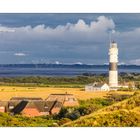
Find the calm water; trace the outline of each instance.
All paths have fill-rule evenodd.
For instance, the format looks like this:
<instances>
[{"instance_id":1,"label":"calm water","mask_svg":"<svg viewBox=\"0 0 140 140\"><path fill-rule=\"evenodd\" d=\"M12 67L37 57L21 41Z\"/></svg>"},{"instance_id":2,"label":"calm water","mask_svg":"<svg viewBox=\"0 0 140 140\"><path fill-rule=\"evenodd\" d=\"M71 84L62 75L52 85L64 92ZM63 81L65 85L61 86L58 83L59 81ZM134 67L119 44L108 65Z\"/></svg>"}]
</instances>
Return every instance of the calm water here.
<instances>
[{"instance_id":1,"label":"calm water","mask_svg":"<svg viewBox=\"0 0 140 140\"><path fill-rule=\"evenodd\" d=\"M8 77L25 76L70 76L68 77L82 75L84 73L97 74L101 74L108 73L108 66L92 66L78 65L66 66L60 65L62 66L56 65L47 65L44 64L40 65L6 65L0 65L0 77ZM140 73L140 66L119 66L119 72L125 72L130 73L134 72L136 73Z\"/></svg>"}]
</instances>

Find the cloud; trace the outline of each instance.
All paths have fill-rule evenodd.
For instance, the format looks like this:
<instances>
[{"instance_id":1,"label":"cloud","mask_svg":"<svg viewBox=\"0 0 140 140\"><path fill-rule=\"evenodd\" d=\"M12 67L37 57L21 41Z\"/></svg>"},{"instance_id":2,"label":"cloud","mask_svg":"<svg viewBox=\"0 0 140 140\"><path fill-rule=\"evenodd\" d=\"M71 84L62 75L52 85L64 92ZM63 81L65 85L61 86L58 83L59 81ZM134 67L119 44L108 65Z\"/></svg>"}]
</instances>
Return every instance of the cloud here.
<instances>
[{"instance_id":1,"label":"cloud","mask_svg":"<svg viewBox=\"0 0 140 140\"><path fill-rule=\"evenodd\" d=\"M131 60L130 59L129 64L137 65L140 65L140 59L136 59L135 60Z\"/></svg>"},{"instance_id":2,"label":"cloud","mask_svg":"<svg viewBox=\"0 0 140 140\"><path fill-rule=\"evenodd\" d=\"M11 28L7 27L0 26L0 32L15 32L15 30Z\"/></svg>"},{"instance_id":3,"label":"cloud","mask_svg":"<svg viewBox=\"0 0 140 140\"><path fill-rule=\"evenodd\" d=\"M57 61L55 61L55 64L63 64L61 62Z\"/></svg>"},{"instance_id":4,"label":"cloud","mask_svg":"<svg viewBox=\"0 0 140 140\"><path fill-rule=\"evenodd\" d=\"M14 53L15 56L26 56L26 54L24 53Z\"/></svg>"},{"instance_id":5,"label":"cloud","mask_svg":"<svg viewBox=\"0 0 140 140\"><path fill-rule=\"evenodd\" d=\"M47 26L44 25L44 24L33 27L31 25L19 27L12 27L12 28L0 26L0 29L2 29L5 31L15 31L15 33L13 33L13 36L16 36L18 40L23 39L41 39L57 41L63 41L65 42L69 40L70 41L79 41L77 40L84 42L90 41L91 39L96 40L97 38L99 39L98 33L99 34L106 34L106 31L110 29L114 29L115 27L113 20L103 16L99 16L96 21L91 21L90 24L87 24L84 20L80 19L75 24L69 23L68 23L65 25L59 25L54 28Z\"/></svg>"},{"instance_id":6,"label":"cloud","mask_svg":"<svg viewBox=\"0 0 140 140\"><path fill-rule=\"evenodd\" d=\"M20 57L23 62L23 58L25 62L30 63L34 61L38 61L42 59L46 60L49 62L54 62L56 61L64 63L73 63L77 62L95 64L103 64L108 62L108 58L109 36L109 32L113 30L112 38L118 42L119 50L119 62L130 63L130 60L137 60L140 52L139 46L140 42L139 35L140 37L140 27L134 28L128 31L118 30L115 28L119 25L116 25L113 19L104 16L100 16L95 20L91 20L89 23L81 18L74 23L59 24L54 27L45 25L45 23L34 26L30 25L23 26L13 27L4 26L0 25L0 30L7 31L15 31L10 33L6 32L0 33L0 52L9 51L19 52L13 54L16 56L26 56L27 54L22 52L29 52L30 56L26 57ZM16 57L9 56L3 53L0 57L0 62L1 64L5 59L6 63L18 63Z\"/></svg>"}]
</instances>

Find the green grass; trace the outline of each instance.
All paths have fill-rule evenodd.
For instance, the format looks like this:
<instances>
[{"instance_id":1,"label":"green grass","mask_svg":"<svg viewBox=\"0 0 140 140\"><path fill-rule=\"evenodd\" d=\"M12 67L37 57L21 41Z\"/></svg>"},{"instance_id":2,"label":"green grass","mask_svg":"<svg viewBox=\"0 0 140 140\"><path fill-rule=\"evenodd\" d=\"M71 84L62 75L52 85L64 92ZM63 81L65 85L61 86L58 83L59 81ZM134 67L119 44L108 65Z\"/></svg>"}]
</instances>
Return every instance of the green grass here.
<instances>
[{"instance_id":1,"label":"green grass","mask_svg":"<svg viewBox=\"0 0 140 140\"><path fill-rule=\"evenodd\" d=\"M140 94L136 94L138 95L135 95L130 98L120 102L114 104L104 108L96 111L97 112L91 113L92 114L80 118L75 121L68 123L62 126L79 127L89 127L87 126L98 127L108 126L115 127L125 127L136 126L140 126Z\"/></svg>"},{"instance_id":2,"label":"green grass","mask_svg":"<svg viewBox=\"0 0 140 140\"><path fill-rule=\"evenodd\" d=\"M45 127L56 126L58 121L56 120L50 119L46 117L47 118L43 117L45 118L41 117L31 117L33 118L25 117L20 115L14 116L10 116L9 114L5 113L0 113L0 127Z\"/></svg>"},{"instance_id":3,"label":"green grass","mask_svg":"<svg viewBox=\"0 0 140 140\"><path fill-rule=\"evenodd\" d=\"M25 87L56 87L60 88L58 87L63 88L84 88L85 86L85 84L80 84L66 83L60 84L62 83L56 84L44 84L30 83L2 83L1 81L0 86L0 87L3 86L10 86Z\"/></svg>"}]
</instances>

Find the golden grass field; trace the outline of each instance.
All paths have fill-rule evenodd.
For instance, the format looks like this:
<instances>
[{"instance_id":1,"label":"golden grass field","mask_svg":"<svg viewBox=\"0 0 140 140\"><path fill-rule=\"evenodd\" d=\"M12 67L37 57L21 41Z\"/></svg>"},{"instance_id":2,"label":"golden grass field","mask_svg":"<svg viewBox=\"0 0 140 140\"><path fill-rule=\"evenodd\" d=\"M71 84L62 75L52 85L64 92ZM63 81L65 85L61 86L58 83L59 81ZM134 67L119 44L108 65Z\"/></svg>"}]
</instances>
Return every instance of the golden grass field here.
<instances>
[{"instance_id":1,"label":"golden grass field","mask_svg":"<svg viewBox=\"0 0 140 140\"><path fill-rule=\"evenodd\" d=\"M8 86L0 86L0 100L8 100L12 97L40 97L44 99L46 99L49 95L50 94L54 93L57 94L62 93L60 94L65 93L74 94L78 99L83 100L93 98L100 98L105 96L108 92L85 92L84 89L80 88L64 88L48 87L24 87ZM127 92L113 91L116 92L120 94L132 94L135 92Z\"/></svg>"}]
</instances>

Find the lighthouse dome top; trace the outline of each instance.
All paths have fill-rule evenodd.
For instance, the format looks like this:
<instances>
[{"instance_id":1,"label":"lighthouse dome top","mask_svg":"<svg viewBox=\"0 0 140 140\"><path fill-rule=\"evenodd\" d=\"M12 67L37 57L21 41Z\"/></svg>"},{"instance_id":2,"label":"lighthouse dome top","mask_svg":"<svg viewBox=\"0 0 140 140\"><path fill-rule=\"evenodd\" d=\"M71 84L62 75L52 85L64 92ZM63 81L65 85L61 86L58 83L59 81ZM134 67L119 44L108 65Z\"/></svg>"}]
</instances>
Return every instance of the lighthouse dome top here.
<instances>
[{"instance_id":1,"label":"lighthouse dome top","mask_svg":"<svg viewBox=\"0 0 140 140\"><path fill-rule=\"evenodd\" d=\"M116 43L113 39L112 44Z\"/></svg>"},{"instance_id":2,"label":"lighthouse dome top","mask_svg":"<svg viewBox=\"0 0 140 140\"><path fill-rule=\"evenodd\" d=\"M117 43L113 40L110 45L111 48L117 48Z\"/></svg>"}]
</instances>

